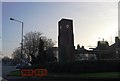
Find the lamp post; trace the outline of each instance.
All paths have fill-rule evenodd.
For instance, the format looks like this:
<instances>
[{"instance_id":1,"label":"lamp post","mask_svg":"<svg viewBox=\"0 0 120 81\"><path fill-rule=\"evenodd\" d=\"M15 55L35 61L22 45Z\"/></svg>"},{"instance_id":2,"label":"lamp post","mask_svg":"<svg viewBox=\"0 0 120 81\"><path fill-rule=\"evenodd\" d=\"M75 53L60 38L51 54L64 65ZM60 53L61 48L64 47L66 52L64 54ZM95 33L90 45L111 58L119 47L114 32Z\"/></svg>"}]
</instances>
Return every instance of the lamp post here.
<instances>
[{"instance_id":1,"label":"lamp post","mask_svg":"<svg viewBox=\"0 0 120 81\"><path fill-rule=\"evenodd\" d=\"M22 65L22 60L23 48L23 22L12 18L9 19L13 21L20 22L22 24L22 28L21 39L21 67Z\"/></svg>"}]
</instances>

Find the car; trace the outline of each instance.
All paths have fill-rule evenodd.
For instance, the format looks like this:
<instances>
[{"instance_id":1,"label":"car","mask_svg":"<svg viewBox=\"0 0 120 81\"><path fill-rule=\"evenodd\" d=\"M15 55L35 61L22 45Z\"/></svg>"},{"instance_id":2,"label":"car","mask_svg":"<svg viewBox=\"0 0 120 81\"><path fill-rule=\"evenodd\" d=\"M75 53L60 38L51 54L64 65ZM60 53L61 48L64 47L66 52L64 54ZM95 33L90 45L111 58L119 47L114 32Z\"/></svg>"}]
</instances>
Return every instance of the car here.
<instances>
[{"instance_id":1,"label":"car","mask_svg":"<svg viewBox=\"0 0 120 81\"><path fill-rule=\"evenodd\" d=\"M21 68L21 64L17 64L16 67L16 69L20 69Z\"/></svg>"},{"instance_id":2,"label":"car","mask_svg":"<svg viewBox=\"0 0 120 81\"><path fill-rule=\"evenodd\" d=\"M24 63L20 64L20 63L16 65L16 69L22 69L22 67L28 67L32 65L29 63Z\"/></svg>"}]
</instances>

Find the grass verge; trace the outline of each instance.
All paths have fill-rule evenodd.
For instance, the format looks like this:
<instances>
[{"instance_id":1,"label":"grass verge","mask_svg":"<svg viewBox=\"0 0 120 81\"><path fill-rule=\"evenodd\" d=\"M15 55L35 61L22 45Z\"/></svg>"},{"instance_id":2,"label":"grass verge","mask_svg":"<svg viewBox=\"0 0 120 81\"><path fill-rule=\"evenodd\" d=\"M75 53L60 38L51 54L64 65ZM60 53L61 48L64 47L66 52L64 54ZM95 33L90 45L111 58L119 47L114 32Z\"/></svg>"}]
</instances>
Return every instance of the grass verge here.
<instances>
[{"instance_id":1,"label":"grass verge","mask_svg":"<svg viewBox=\"0 0 120 81\"><path fill-rule=\"evenodd\" d=\"M7 76L20 76L20 70L16 70L18 71L13 71L8 74Z\"/></svg>"}]
</instances>

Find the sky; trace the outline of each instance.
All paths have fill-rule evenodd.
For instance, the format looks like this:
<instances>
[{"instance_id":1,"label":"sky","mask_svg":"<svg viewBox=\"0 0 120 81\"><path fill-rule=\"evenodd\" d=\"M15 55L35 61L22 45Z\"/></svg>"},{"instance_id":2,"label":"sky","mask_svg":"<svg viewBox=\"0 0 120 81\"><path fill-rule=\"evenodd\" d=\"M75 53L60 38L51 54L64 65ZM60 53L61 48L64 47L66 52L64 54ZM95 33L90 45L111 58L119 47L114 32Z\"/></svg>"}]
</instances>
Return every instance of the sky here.
<instances>
[{"instance_id":1,"label":"sky","mask_svg":"<svg viewBox=\"0 0 120 81\"><path fill-rule=\"evenodd\" d=\"M58 21L62 19L63 18L72 19L73 21L74 42L74 45L77 46L77 44L80 44L80 46L85 46L85 48L88 48L90 46L95 47L93 46L97 46L97 42L98 40L102 40L103 38L109 42L110 44L114 43L114 39L118 34L118 3L116 2L3 2L2 5L2 51L5 57L6 55L10 57L12 53L19 45L20 47L21 37L21 23L9 20L10 17L21 21L24 22L24 34L31 31L38 31L43 33L43 36L47 36L45 37L50 38L54 41L57 41L58 43ZM57 42L55 46L59 46L57 44Z\"/></svg>"}]
</instances>

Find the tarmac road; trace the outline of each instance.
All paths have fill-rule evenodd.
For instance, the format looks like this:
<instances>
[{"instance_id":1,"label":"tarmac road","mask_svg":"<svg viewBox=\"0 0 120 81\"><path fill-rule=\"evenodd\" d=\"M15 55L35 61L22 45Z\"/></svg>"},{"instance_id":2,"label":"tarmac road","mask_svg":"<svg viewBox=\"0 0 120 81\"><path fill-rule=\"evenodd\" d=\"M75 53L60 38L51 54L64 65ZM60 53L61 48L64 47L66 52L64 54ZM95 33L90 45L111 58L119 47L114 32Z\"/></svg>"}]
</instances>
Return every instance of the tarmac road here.
<instances>
[{"instance_id":1,"label":"tarmac road","mask_svg":"<svg viewBox=\"0 0 120 81\"><path fill-rule=\"evenodd\" d=\"M7 77L6 80L9 81L120 81L120 78L69 78L71 77L64 78L60 78L56 77L58 78L44 77L40 77L42 78L38 77L40 78L36 77L30 77L32 78L28 77L24 78L26 77L13 77L15 78L11 77Z\"/></svg>"},{"instance_id":2,"label":"tarmac road","mask_svg":"<svg viewBox=\"0 0 120 81\"><path fill-rule=\"evenodd\" d=\"M3 65L2 68L2 77L4 77L12 71L15 71L16 69L16 67L14 66L9 66Z\"/></svg>"},{"instance_id":3,"label":"tarmac road","mask_svg":"<svg viewBox=\"0 0 120 81\"><path fill-rule=\"evenodd\" d=\"M120 81L119 79L7 79L7 81Z\"/></svg>"}]
</instances>

